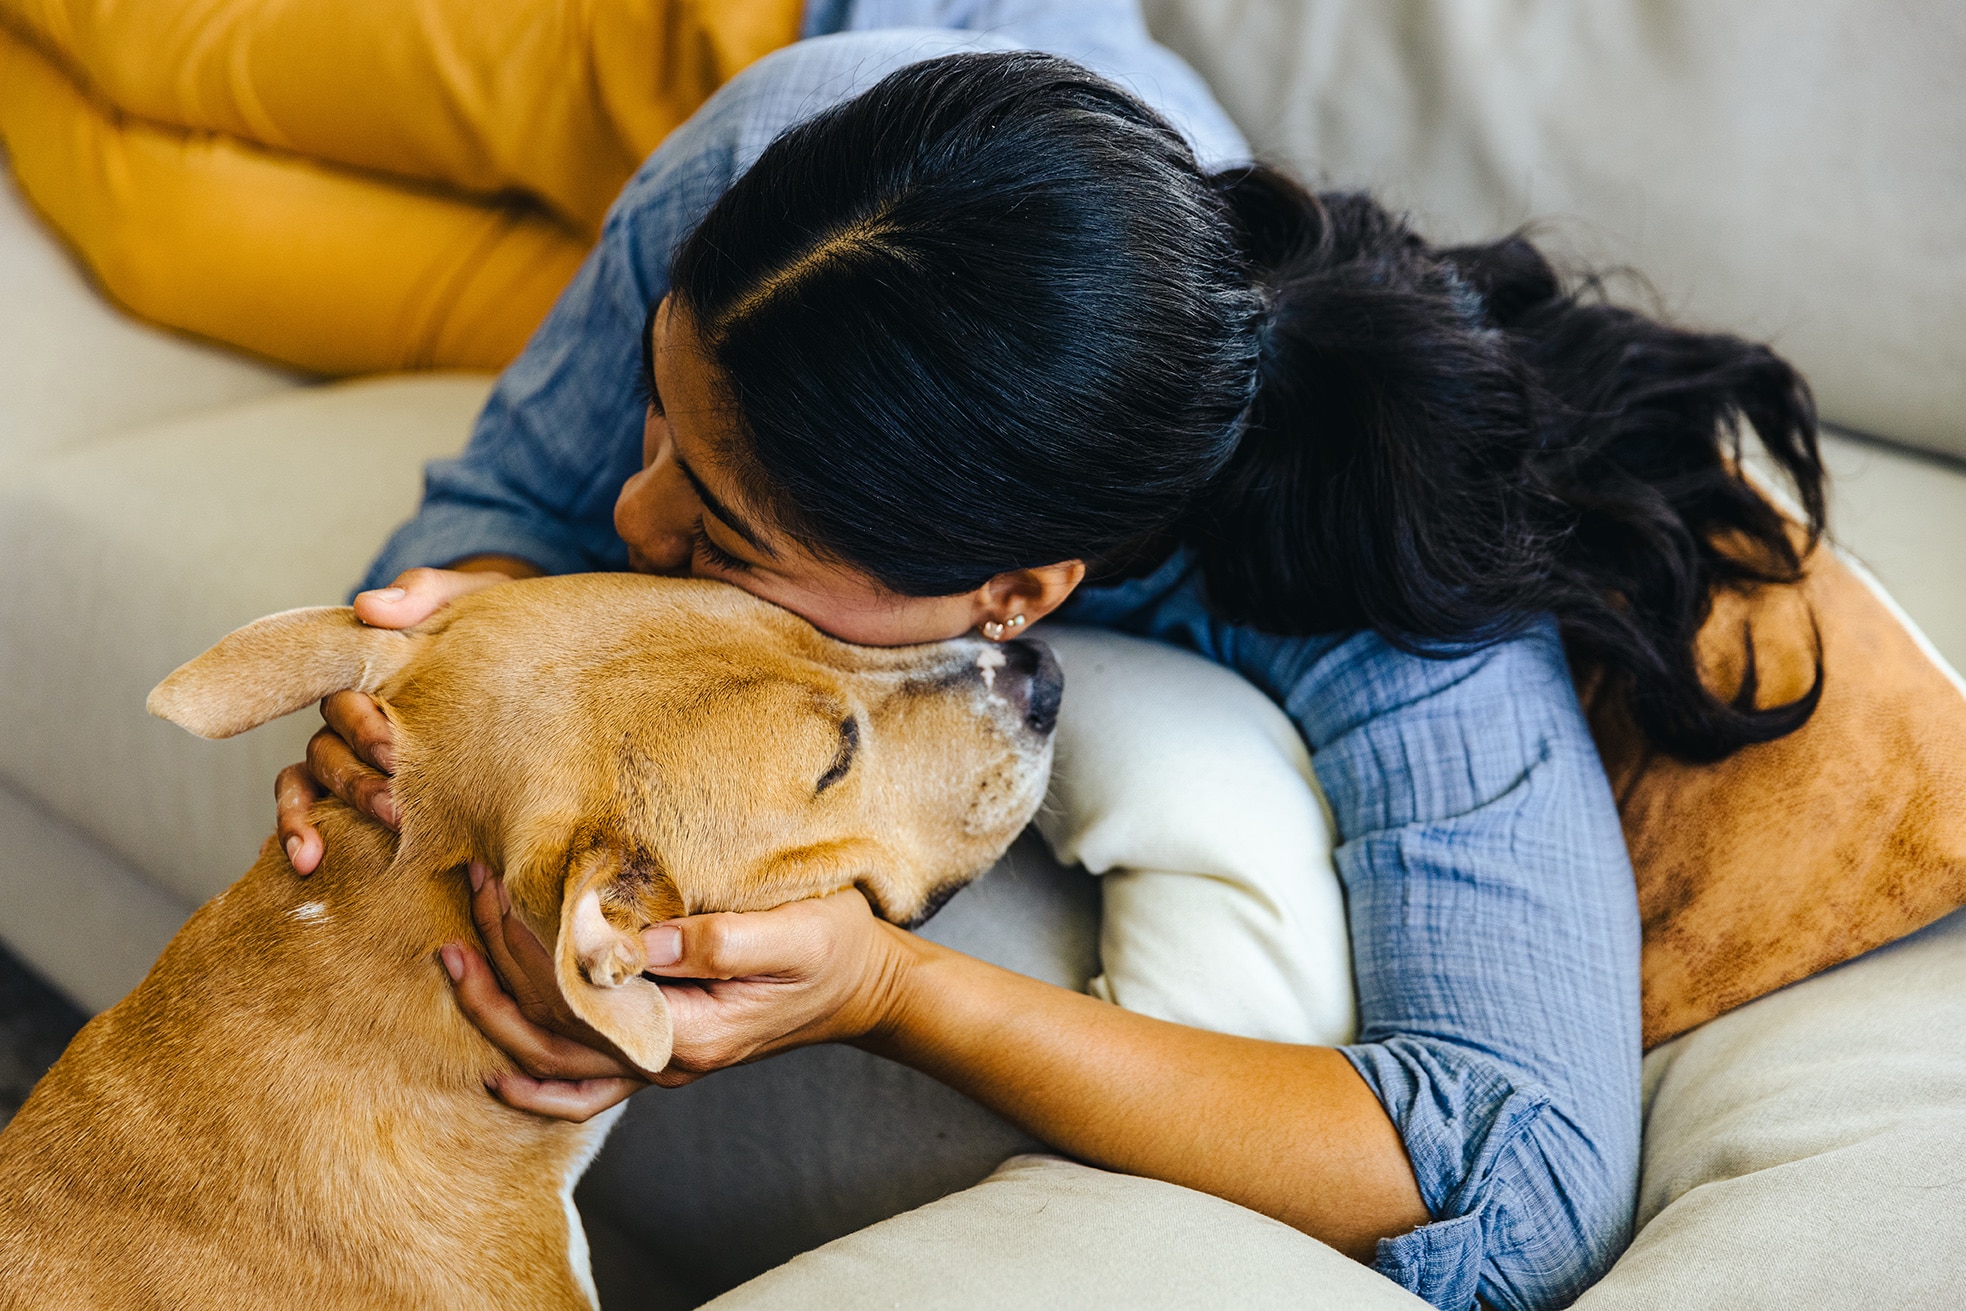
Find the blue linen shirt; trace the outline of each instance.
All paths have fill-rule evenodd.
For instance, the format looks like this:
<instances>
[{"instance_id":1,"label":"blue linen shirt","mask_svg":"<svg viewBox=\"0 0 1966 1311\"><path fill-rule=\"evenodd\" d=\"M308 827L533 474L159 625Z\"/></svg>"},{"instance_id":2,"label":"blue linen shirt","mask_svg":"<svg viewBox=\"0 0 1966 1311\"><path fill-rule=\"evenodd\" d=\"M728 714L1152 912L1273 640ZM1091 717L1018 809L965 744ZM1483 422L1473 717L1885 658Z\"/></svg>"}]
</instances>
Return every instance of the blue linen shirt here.
<instances>
[{"instance_id":1,"label":"blue linen shirt","mask_svg":"<svg viewBox=\"0 0 1966 1311\"><path fill-rule=\"evenodd\" d=\"M1550 623L1475 654L1437 661L1400 653L1370 633L1279 639L1214 618L1189 560L1178 555L1150 577L1074 597L1069 617L1181 643L1243 674L1279 702L1303 731L1339 828L1338 868L1346 890L1362 1029L1345 1053L1398 1126L1433 1223L1379 1245L1376 1268L1440 1308L1565 1306L1607 1268L1629 1239L1638 1173L1640 1046L1635 886L1612 799ZM462 457L429 465L422 509L389 540L364 583L379 587L403 569L496 552L527 558L551 573L626 567L611 519L617 490L640 466L639 336L648 306L666 293L671 254L714 202L780 131L909 63L963 50L1036 48L1071 57L1120 82L1179 124L1212 168L1248 159L1248 147L1195 73L1149 37L1134 0L813 0L802 41L741 73L651 156L613 207L596 248L521 356L500 379Z\"/></svg>"}]
</instances>

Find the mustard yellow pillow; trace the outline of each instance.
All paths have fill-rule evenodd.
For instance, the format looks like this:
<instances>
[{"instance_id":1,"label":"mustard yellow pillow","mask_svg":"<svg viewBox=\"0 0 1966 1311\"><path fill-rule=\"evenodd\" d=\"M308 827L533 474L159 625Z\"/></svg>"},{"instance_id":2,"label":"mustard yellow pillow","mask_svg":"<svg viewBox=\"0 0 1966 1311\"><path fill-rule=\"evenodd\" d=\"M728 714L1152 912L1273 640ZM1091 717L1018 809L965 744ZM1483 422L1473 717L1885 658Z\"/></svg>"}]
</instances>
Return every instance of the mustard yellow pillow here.
<instances>
[{"instance_id":1,"label":"mustard yellow pillow","mask_svg":"<svg viewBox=\"0 0 1966 1311\"><path fill-rule=\"evenodd\" d=\"M0 133L24 192L118 301L142 316L318 372L340 374L427 367L496 369L513 358L578 266L611 200L647 153L741 67L797 38L800 0L603 0L576 6L544 0L301 0L0 0Z\"/></svg>"}]
</instances>

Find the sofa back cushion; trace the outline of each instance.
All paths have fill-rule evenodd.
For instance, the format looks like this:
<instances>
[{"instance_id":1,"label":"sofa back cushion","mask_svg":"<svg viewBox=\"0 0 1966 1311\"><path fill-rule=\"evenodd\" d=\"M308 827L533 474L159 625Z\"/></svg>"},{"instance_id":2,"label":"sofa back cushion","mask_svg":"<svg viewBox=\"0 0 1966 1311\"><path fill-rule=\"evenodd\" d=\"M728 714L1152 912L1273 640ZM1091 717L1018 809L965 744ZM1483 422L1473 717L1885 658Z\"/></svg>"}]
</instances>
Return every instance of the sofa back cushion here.
<instances>
[{"instance_id":1,"label":"sofa back cushion","mask_svg":"<svg viewBox=\"0 0 1966 1311\"><path fill-rule=\"evenodd\" d=\"M5 152L0 152L0 469L96 435L288 390L300 381L287 372L131 320L104 301L23 200L11 176Z\"/></svg>"},{"instance_id":2,"label":"sofa back cushion","mask_svg":"<svg viewBox=\"0 0 1966 1311\"><path fill-rule=\"evenodd\" d=\"M1647 278L1672 318L1771 341L1808 374L1832 422L1966 456L1966 221L1966 106L1958 71L1966 66L1966 8L1945 0L1879 5L1856 0L1593 0L1564 4L1508 4L1493 0L1317 0L1146 0L1154 32L1198 66L1260 151L1320 185L1372 189L1441 240L1487 237L1535 220L1553 249L1592 266L1631 266Z\"/></svg>"}]
</instances>

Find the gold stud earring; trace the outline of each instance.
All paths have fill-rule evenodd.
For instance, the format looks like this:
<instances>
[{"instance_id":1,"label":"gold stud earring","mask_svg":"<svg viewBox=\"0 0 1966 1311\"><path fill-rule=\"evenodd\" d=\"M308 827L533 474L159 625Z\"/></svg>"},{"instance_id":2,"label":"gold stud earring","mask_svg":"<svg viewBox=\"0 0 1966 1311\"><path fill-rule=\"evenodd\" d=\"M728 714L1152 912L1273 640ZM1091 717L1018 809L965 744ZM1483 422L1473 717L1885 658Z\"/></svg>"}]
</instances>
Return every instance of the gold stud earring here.
<instances>
[{"instance_id":1,"label":"gold stud earring","mask_svg":"<svg viewBox=\"0 0 1966 1311\"><path fill-rule=\"evenodd\" d=\"M986 620L980 626L981 634L988 640L995 642L1002 642L1026 625L1026 617L1020 612L1006 621Z\"/></svg>"}]
</instances>

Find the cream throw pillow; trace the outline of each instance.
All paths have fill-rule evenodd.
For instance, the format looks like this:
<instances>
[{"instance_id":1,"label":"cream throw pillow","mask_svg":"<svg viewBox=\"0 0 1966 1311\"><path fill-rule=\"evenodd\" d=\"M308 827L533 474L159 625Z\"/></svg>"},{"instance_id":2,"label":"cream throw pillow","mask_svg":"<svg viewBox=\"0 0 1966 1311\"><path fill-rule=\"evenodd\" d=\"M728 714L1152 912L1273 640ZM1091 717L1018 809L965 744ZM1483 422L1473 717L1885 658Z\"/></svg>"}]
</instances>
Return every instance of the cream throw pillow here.
<instances>
[{"instance_id":1,"label":"cream throw pillow","mask_svg":"<svg viewBox=\"0 0 1966 1311\"><path fill-rule=\"evenodd\" d=\"M1356 1027L1345 905L1333 862L1335 830L1298 729L1267 696L1230 670L1175 647L1105 631L1047 624L1042 631L1067 675L1050 793L1036 823L1059 861L1102 876L1101 972L1087 990L1136 1012L1217 1031L1287 1042L1328 1045L1350 1041Z\"/></svg>"}]
</instances>

